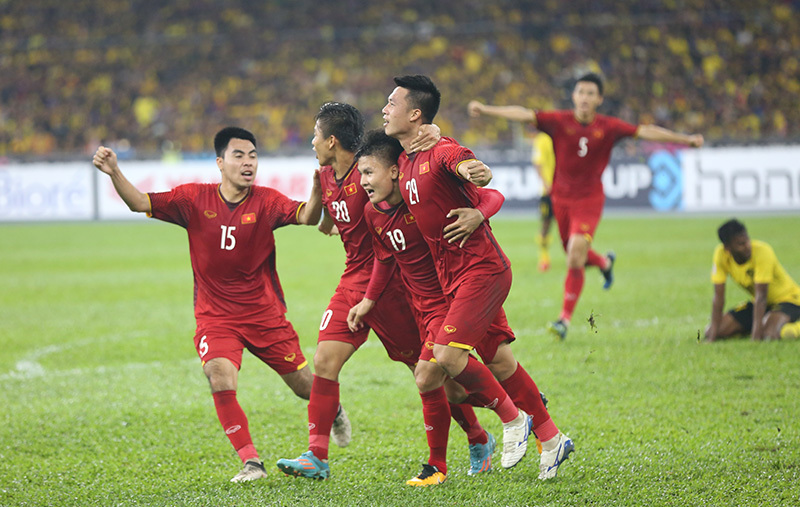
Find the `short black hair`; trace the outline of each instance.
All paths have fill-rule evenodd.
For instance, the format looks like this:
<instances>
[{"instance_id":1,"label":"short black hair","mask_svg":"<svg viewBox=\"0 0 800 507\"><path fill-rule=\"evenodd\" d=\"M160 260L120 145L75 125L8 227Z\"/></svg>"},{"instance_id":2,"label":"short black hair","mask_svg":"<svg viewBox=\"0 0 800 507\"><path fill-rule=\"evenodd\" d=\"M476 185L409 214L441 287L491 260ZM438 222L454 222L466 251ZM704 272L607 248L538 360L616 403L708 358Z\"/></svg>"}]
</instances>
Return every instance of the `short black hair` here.
<instances>
[{"instance_id":1,"label":"short black hair","mask_svg":"<svg viewBox=\"0 0 800 507\"><path fill-rule=\"evenodd\" d=\"M387 135L382 127L367 132L357 153L357 158L365 156L374 156L379 158L390 166L396 164L400 155L402 154L404 150L400 142L396 139Z\"/></svg>"},{"instance_id":2,"label":"short black hair","mask_svg":"<svg viewBox=\"0 0 800 507\"><path fill-rule=\"evenodd\" d=\"M363 117L359 110L353 106L345 103L333 102L326 102L321 106L319 111L315 117L315 121L319 123L323 136L327 137L332 135L335 136L344 149L351 152L355 152L359 145L363 136L365 128L365 122Z\"/></svg>"},{"instance_id":3,"label":"short black hair","mask_svg":"<svg viewBox=\"0 0 800 507\"><path fill-rule=\"evenodd\" d=\"M580 82L586 82L593 83L597 85L600 96L603 96L604 89L603 85L603 81L600 75L596 73L588 73L577 79L576 84Z\"/></svg>"},{"instance_id":4,"label":"short black hair","mask_svg":"<svg viewBox=\"0 0 800 507\"><path fill-rule=\"evenodd\" d=\"M422 75L407 75L393 78L396 86L404 88L408 90L408 101L411 106L416 109L420 109L423 119L423 123L431 123L438 112L441 100L441 93L429 77Z\"/></svg>"},{"instance_id":5,"label":"short black hair","mask_svg":"<svg viewBox=\"0 0 800 507\"><path fill-rule=\"evenodd\" d=\"M254 147L257 147L255 136L249 131L245 129L237 127L225 127L216 134L214 138L214 146L217 158L218 157L224 158L224 154L231 139L241 139L249 141L253 144Z\"/></svg>"},{"instance_id":6,"label":"short black hair","mask_svg":"<svg viewBox=\"0 0 800 507\"><path fill-rule=\"evenodd\" d=\"M724 245L729 245L736 236L743 233L747 233L746 229L743 223L734 218L726 222L719 227L717 232L720 240Z\"/></svg>"}]
</instances>

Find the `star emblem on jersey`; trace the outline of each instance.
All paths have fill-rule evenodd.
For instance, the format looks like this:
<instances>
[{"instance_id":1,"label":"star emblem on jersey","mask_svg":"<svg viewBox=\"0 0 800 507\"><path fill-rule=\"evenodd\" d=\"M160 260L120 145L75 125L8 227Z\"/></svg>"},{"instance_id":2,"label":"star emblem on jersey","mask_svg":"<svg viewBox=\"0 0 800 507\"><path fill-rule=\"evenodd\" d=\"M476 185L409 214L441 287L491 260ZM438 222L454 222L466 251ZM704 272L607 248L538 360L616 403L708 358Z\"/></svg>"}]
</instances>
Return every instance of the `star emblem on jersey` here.
<instances>
[{"instance_id":1,"label":"star emblem on jersey","mask_svg":"<svg viewBox=\"0 0 800 507\"><path fill-rule=\"evenodd\" d=\"M357 187L355 183L348 184L350 185L345 186L345 192L347 196L354 195L357 191Z\"/></svg>"},{"instance_id":2,"label":"star emblem on jersey","mask_svg":"<svg viewBox=\"0 0 800 507\"><path fill-rule=\"evenodd\" d=\"M217 215L217 213L213 211L209 210L205 210L204 213L204 214L207 218L212 219L216 217Z\"/></svg>"},{"instance_id":3,"label":"star emblem on jersey","mask_svg":"<svg viewBox=\"0 0 800 507\"><path fill-rule=\"evenodd\" d=\"M444 328L443 328L446 333L451 334L457 331L457 329L455 326L449 325L445 325Z\"/></svg>"},{"instance_id":4,"label":"star emblem on jersey","mask_svg":"<svg viewBox=\"0 0 800 507\"><path fill-rule=\"evenodd\" d=\"M404 215L404 219L406 224L410 224L415 222L416 220L413 214L409 213L408 213Z\"/></svg>"},{"instance_id":5,"label":"star emblem on jersey","mask_svg":"<svg viewBox=\"0 0 800 507\"><path fill-rule=\"evenodd\" d=\"M425 162L419 166L419 174L424 174L429 172L430 170L430 166L429 162Z\"/></svg>"},{"instance_id":6,"label":"star emblem on jersey","mask_svg":"<svg viewBox=\"0 0 800 507\"><path fill-rule=\"evenodd\" d=\"M284 357L285 361L290 362L294 361L296 357L296 354L294 353L290 353L292 354L289 354Z\"/></svg>"},{"instance_id":7,"label":"star emblem on jersey","mask_svg":"<svg viewBox=\"0 0 800 507\"><path fill-rule=\"evenodd\" d=\"M255 223L256 221L256 214L254 213L246 213L248 214L243 214L241 217L241 223L244 224L248 224Z\"/></svg>"}]
</instances>

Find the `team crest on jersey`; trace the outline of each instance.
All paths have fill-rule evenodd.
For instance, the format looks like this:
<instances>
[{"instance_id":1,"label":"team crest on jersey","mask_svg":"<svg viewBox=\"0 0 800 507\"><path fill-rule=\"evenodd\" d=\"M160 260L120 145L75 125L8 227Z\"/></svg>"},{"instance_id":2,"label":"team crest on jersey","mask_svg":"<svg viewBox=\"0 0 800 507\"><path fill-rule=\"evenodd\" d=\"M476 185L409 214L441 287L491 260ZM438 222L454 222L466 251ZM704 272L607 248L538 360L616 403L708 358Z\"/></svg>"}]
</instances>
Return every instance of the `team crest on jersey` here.
<instances>
[{"instance_id":1,"label":"team crest on jersey","mask_svg":"<svg viewBox=\"0 0 800 507\"><path fill-rule=\"evenodd\" d=\"M566 127L566 129L565 130L568 135L574 135L576 131L575 130L574 128L570 127Z\"/></svg>"},{"instance_id":2,"label":"team crest on jersey","mask_svg":"<svg viewBox=\"0 0 800 507\"><path fill-rule=\"evenodd\" d=\"M446 333L451 334L456 332L457 330L458 329L454 326L450 325L445 325L443 328Z\"/></svg>"},{"instance_id":3,"label":"team crest on jersey","mask_svg":"<svg viewBox=\"0 0 800 507\"><path fill-rule=\"evenodd\" d=\"M589 225L585 223L581 223L580 225L580 229L584 232L588 231L590 228L590 226Z\"/></svg>"},{"instance_id":4,"label":"team crest on jersey","mask_svg":"<svg viewBox=\"0 0 800 507\"><path fill-rule=\"evenodd\" d=\"M399 172L399 174L398 179L401 180L404 178L404 174L403 172Z\"/></svg>"},{"instance_id":5,"label":"team crest on jersey","mask_svg":"<svg viewBox=\"0 0 800 507\"><path fill-rule=\"evenodd\" d=\"M406 224L410 224L415 222L416 220L413 214L409 213L408 213L404 215L404 219Z\"/></svg>"},{"instance_id":6,"label":"team crest on jersey","mask_svg":"<svg viewBox=\"0 0 800 507\"><path fill-rule=\"evenodd\" d=\"M419 174L424 174L429 172L430 170L430 166L429 162L425 162L419 166Z\"/></svg>"},{"instance_id":7,"label":"team crest on jersey","mask_svg":"<svg viewBox=\"0 0 800 507\"><path fill-rule=\"evenodd\" d=\"M345 186L345 192L347 196L354 195L357 191L357 187L355 183L348 184L350 185Z\"/></svg>"},{"instance_id":8,"label":"team crest on jersey","mask_svg":"<svg viewBox=\"0 0 800 507\"><path fill-rule=\"evenodd\" d=\"M604 133L603 130L599 129L595 129L592 133L592 134L595 138L600 139L604 137Z\"/></svg>"},{"instance_id":9,"label":"team crest on jersey","mask_svg":"<svg viewBox=\"0 0 800 507\"><path fill-rule=\"evenodd\" d=\"M244 224L248 224L255 223L256 221L256 214L254 213L246 213L248 214L243 214L241 217L241 223Z\"/></svg>"},{"instance_id":10,"label":"team crest on jersey","mask_svg":"<svg viewBox=\"0 0 800 507\"><path fill-rule=\"evenodd\" d=\"M284 357L285 361L289 362L293 362L295 360L296 356L296 354L294 353L290 353L292 354L289 354Z\"/></svg>"},{"instance_id":11,"label":"team crest on jersey","mask_svg":"<svg viewBox=\"0 0 800 507\"><path fill-rule=\"evenodd\" d=\"M209 210L205 210L204 213L204 214L207 218L212 219L216 217L217 215L217 213L213 211Z\"/></svg>"},{"instance_id":12,"label":"team crest on jersey","mask_svg":"<svg viewBox=\"0 0 800 507\"><path fill-rule=\"evenodd\" d=\"M376 232L379 236L382 232L382 227L380 226L378 226L374 228Z\"/></svg>"},{"instance_id":13,"label":"team crest on jersey","mask_svg":"<svg viewBox=\"0 0 800 507\"><path fill-rule=\"evenodd\" d=\"M333 193L332 190L328 189L326 191L326 197L330 197L332 194Z\"/></svg>"}]
</instances>

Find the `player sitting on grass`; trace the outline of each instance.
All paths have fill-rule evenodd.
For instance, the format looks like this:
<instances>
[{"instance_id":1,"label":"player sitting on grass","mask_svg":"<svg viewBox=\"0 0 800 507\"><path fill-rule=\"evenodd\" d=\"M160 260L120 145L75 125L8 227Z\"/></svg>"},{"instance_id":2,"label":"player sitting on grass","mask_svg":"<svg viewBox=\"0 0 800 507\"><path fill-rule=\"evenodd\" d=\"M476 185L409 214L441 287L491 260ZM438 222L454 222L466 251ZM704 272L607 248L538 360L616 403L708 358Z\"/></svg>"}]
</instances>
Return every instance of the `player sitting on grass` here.
<instances>
[{"instance_id":1,"label":"player sitting on grass","mask_svg":"<svg viewBox=\"0 0 800 507\"><path fill-rule=\"evenodd\" d=\"M735 218L724 223L717 231L721 243L714 251L711 279L714 286L711 320L704 336L708 341L750 333L752 340L795 339L800 337L800 287L788 274L778 260L771 246L760 240L751 240L744 225ZM738 306L723 315L725 300L725 285L728 275L755 299Z\"/></svg>"}]
</instances>

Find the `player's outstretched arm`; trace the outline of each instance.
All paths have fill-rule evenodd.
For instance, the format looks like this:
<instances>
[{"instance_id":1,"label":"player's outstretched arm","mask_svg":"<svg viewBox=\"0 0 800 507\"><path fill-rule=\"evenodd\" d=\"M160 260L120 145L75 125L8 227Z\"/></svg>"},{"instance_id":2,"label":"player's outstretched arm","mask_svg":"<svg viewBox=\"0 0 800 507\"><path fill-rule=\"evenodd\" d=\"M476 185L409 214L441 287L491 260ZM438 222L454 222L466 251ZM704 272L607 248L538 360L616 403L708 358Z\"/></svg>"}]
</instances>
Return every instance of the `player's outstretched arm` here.
<instances>
[{"instance_id":1,"label":"player's outstretched arm","mask_svg":"<svg viewBox=\"0 0 800 507\"><path fill-rule=\"evenodd\" d=\"M660 142L681 144L692 147L701 147L704 143L704 137L700 134L683 134L675 132L665 128L654 125L639 125L636 136L637 138L650 141Z\"/></svg>"},{"instance_id":2,"label":"player's outstretched arm","mask_svg":"<svg viewBox=\"0 0 800 507\"><path fill-rule=\"evenodd\" d=\"M141 192L132 184L127 179L121 171L118 164L115 152L109 148L100 146L93 157L93 165L102 172L109 175L117 193L132 211L139 212L150 212L150 201L147 195Z\"/></svg>"},{"instance_id":3,"label":"player's outstretched arm","mask_svg":"<svg viewBox=\"0 0 800 507\"><path fill-rule=\"evenodd\" d=\"M707 341L712 342L716 340L723 314L723 310L725 302L725 283L720 284L714 284L714 294L712 304L712 309L710 323L705 333L705 337Z\"/></svg>"},{"instance_id":4,"label":"player's outstretched arm","mask_svg":"<svg viewBox=\"0 0 800 507\"><path fill-rule=\"evenodd\" d=\"M487 105L475 100L469 102L468 107L468 112L471 117L478 117L482 115L491 116L508 119L508 120L531 123L534 126L536 126L536 115L534 110L520 106L515 105L505 106L499 106Z\"/></svg>"},{"instance_id":5,"label":"player's outstretched arm","mask_svg":"<svg viewBox=\"0 0 800 507\"><path fill-rule=\"evenodd\" d=\"M311 193L308 200L298 216L298 224L316 225L319 223L323 208L321 196L321 189L319 168L314 172Z\"/></svg>"}]
</instances>

